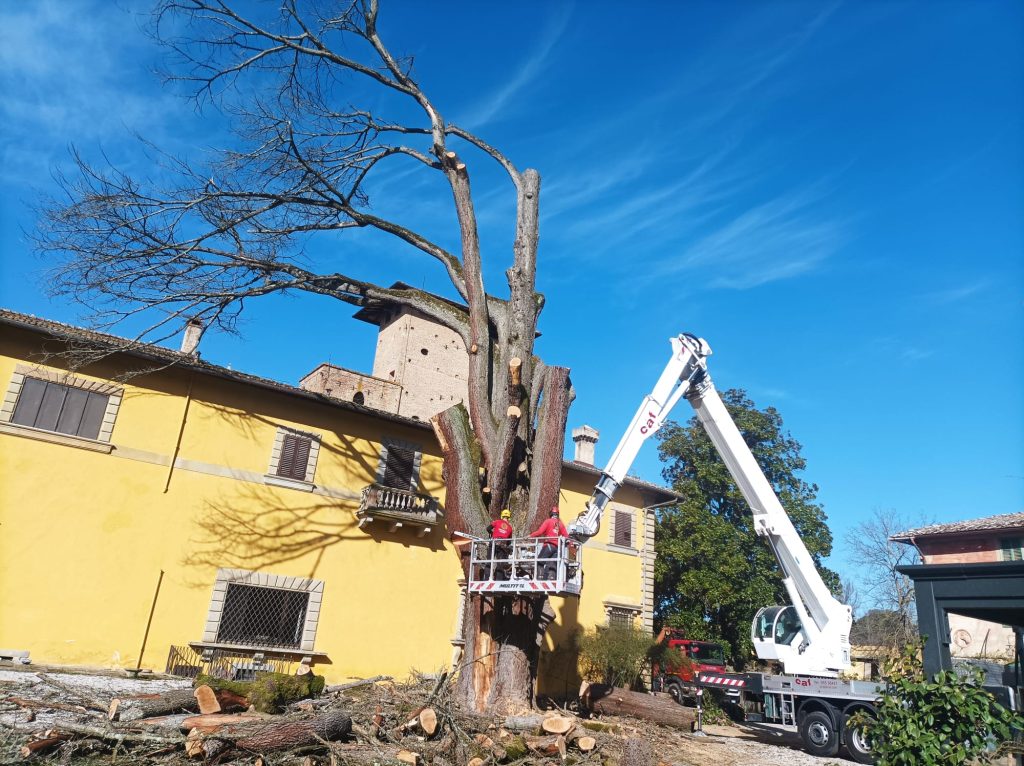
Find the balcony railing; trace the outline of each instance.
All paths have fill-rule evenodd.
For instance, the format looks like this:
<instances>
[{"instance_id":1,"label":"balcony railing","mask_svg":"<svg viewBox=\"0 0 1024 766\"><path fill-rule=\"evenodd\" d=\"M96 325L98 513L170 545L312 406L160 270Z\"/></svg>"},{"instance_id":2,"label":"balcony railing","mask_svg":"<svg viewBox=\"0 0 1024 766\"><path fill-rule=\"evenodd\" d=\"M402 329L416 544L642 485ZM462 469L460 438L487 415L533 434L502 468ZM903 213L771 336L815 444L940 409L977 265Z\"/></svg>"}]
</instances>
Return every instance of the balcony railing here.
<instances>
[{"instance_id":1,"label":"balcony railing","mask_svg":"<svg viewBox=\"0 0 1024 766\"><path fill-rule=\"evenodd\" d=\"M360 505L356 514L361 528L374 521L380 521L388 524L389 530L393 532L406 525L418 528L417 536L423 537L439 522L442 515L436 498L430 495L373 484L362 489Z\"/></svg>"}]
</instances>

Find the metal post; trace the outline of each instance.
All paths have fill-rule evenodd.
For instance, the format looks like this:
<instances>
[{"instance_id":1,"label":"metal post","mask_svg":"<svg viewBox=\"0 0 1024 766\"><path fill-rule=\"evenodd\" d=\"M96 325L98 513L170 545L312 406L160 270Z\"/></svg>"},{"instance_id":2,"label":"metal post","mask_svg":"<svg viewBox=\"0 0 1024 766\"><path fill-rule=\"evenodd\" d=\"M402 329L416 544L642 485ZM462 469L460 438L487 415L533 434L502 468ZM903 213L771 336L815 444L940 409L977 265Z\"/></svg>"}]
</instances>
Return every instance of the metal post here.
<instances>
[{"instance_id":1,"label":"metal post","mask_svg":"<svg viewBox=\"0 0 1024 766\"><path fill-rule=\"evenodd\" d=\"M144 652L148 639L148 637L159 594L164 572L161 568L152 603L143 640L138 659L138 663L134 671L136 675L140 671Z\"/></svg>"},{"instance_id":2,"label":"metal post","mask_svg":"<svg viewBox=\"0 0 1024 766\"><path fill-rule=\"evenodd\" d=\"M698 686L696 693L696 727L693 732L693 736L706 736L706 734L703 730L702 721L702 700L704 691L703 687Z\"/></svg>"}]
</instances>

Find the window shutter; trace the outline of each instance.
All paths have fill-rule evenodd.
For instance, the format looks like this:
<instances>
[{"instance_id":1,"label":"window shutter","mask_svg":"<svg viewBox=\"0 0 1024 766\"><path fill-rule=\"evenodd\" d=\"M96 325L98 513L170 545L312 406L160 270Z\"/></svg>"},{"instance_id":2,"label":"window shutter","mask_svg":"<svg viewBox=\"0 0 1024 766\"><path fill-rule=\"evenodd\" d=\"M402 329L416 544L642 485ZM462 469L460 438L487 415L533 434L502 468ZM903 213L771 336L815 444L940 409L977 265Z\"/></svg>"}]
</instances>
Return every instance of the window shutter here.
<instances>
[{"instance_id":1,"label":"window shutter","mask_svg":"<svg viewBox=\"0 0 1024 766\"><path fill-rule=\"evenodd\" d=\"M389 445L387 449L387 460L383 480L383 485L396 489L408 491L412 489L413 483L413 473L416 453L411 450Z\"/></svg>"},{"instance_id":2,"label":"window shutter","mask_svg":"<svg viewBox=\"0 0 1024 766\"><path fill-rule=\"evenodd\" d=\"M93 439L98 438L110 396L85 390L81 388L26 377L12 419L13 423L51 431Z\"/></svg>"},{"instance_id":3,"label":"window shutter","mask_svg":"<svg viewBox=\"0 0 1024 766\"><path fill-rule=\"evenodd\" d=\"M614 544L623 547L632 547L632 514L625 511L616 511L615 515L614 534Z\"/></svg>"},{"instance_id":4,"label":"window shutter","mask_svg":"<svg viewBox=\"0 0 1024 766\"><path fill-rule=\"evenodd\" d=\"M308 437L304 437L296 434L287 433L283 436L280 456L276 475L304 481L306 477L310 452L311 441Z\"/></svg>"},{"instance_id":5,"label":"window shutter","mask_svg":"<svg viewBox=\"0 0 1024 766\"><path fill-rule=\"evenodd\" d=\"M33 378L25 378L12 419L14 423L31 427L36 426L36 420L46 387L46 382Z\"/></svg>"}]
</instances>

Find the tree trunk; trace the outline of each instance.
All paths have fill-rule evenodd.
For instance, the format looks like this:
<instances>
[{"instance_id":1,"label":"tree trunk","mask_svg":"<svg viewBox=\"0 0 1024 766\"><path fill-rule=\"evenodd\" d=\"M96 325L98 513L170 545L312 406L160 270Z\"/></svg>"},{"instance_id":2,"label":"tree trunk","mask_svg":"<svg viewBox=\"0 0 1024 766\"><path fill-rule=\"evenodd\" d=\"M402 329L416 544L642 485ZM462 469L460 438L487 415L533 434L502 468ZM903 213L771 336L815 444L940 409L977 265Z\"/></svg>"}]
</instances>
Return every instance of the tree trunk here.
<instances>
[{"instance_id":1,"label":"tree trunk","mask_svg":"<svg viewBox=\"0 0 1024 766\"><path fill-rule=\"evenodd\" d=\"M460 701L467 710L503 715L518 714L532 709L538 656L543 634L553 615L544 597L488 596L474 595L466 599L463 627L464 650L463 667L456 690ZM520 476L517 459L507 466L490 469L515 474L516 487L507 503L513 507L517 537L530 533L557 501L561 475L565 425L573 393L566 368L542 367L532 382L544 390L529 399L538 417L532 434L533 468L527 477ZM480 452L465 408L459 405L436 415L431 421L444 455L443 476L446 487L446 516L449 529L484 537L490 517L481 489ZM468 573L468 558L462 560L464 571Z\"/></svg>"},{"instance_id":2,"label":"tree trunk","mask_svg":"<svg viewBox=\"0 0 1024 766\"><path fill-rule=\"evenodd\" d=\"M260 723L250 723L220 730L203 741L203 748L207 759L212 759L233 747L259 753L319 744L321 740L334 741L347 736L351 730L351 717L339 711L329 711L313 719Z\"/></svg>"},{"instance_id":3,"label":"tree trunk","mask_svg":"<svg viewBox=\"0 0 1024 766\"><path fill-rule=\"evenodd\" d=\"M631 716L674 727L688 729L696 717L692 709L681 707L669 696L656 696L644 693L633 692L626 689L597 684L584 684L579 695L582 708L592 713Z\"/></svg>"}]
</instances>

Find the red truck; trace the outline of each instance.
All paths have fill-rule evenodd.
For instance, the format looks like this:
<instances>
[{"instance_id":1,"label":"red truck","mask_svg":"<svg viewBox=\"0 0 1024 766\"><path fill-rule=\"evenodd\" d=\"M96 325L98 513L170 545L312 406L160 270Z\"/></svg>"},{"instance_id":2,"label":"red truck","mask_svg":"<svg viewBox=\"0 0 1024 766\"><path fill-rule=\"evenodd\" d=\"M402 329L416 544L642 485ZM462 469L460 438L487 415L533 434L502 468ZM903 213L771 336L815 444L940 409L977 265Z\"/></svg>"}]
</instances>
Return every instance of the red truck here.
<instances>
[{"instance_id":1,"label":"red truck","mask_svg":"<svg viewBox=\"0 0 1024 766\"><path fill-rule=\"evenodd\" d=\"M725 663L723 647L718 643L685 638L684 632L679 629L666 627L662 629L657 638L657 642L677 650L686 661L678 665L654 666L653 671L654 691L666 691L678 704L684 704L685 699L694 699L697 689L696 682L697 675L702 672L711 672L720 676L728 671ZM738 688L723 688L714 690L720 693L726 701L739 702L740 693Z\"/></svg>"}]
</instances>

